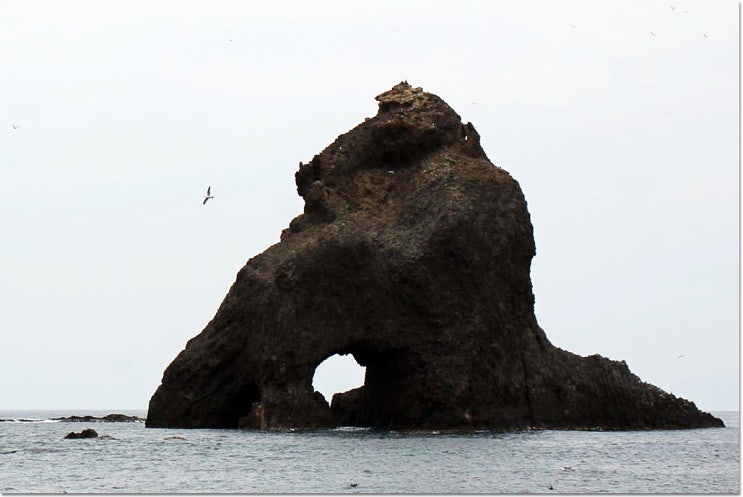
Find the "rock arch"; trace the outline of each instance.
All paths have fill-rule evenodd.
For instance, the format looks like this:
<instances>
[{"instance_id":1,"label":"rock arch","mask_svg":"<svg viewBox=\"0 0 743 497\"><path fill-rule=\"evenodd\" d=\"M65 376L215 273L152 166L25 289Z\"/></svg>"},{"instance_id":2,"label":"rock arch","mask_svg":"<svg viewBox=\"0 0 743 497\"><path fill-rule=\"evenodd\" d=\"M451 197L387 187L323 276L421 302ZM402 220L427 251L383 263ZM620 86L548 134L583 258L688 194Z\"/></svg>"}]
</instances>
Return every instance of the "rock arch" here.
<instances>
[{"instance_id":1,"label":"rock arch","mask_svg":"<svg viewBox=\"0 0 743 497\"><path fill-rule=\"evenodd\" d=\"M312 381L313 388L316 392L320 392L330 404L334 394L343 393L362 386L365 380L366 368L360 365L351 354L334 354L324 359L315 369Z\"/></svg>"},{"instance_id":2,"label":"rock arch","mask_svg":"<svg viewBox=\"0 0 743 497\"><path fill-rule=\"evenodd\" d=\"M148 408L147 426L174 427L314 428L351 424L389 428L472 429L572 428L576 429L685 428L723 425L720 420L698 410L693 404L640 381L624 363L597 356L581 357L553 346L537 323L529 271L535 247L526 201L516 180L490 162L479 144L479 134L438 97L403 83L378 96L379 113L340 137L296 172L297 191L305 200L304 213L293 219L277 244L246 262L213 319L168 366ZM332 406L311 387L314 370L326 357L336 353L350 353L367 370L365 385L332 399Z\"/></svg>"}]
</instances>

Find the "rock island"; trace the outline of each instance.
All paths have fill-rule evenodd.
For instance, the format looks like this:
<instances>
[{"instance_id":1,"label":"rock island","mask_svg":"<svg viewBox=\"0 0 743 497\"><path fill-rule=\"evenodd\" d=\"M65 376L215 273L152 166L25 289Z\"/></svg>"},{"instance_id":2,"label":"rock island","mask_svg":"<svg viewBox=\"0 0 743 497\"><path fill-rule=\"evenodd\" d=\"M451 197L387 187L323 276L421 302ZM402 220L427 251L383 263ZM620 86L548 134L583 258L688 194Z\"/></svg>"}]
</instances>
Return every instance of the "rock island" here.
<instances>
[{"instance_id":1,"label":"rock island","mask_svg":"<svg viewBox=\"0 0 743 497\"><path fill-rule=\"evenodd\" d=\"M492 164L481 147L478 132L439 97L403 82L378 96L378 113L341 136L306 164L300 163L296 176L297 193L305 200L304 210L282 233L280 242L246 262L213 318L165 370L161 384L150 400L147 427L283 429L348 425L394 429L599 429L608 430L697 428L723 426L723 422L684 400L640 380L625 363L597 355L581 357L552 345L536 320L529 267L536 248L526 201L517 181L506 171ZM334 354L351 354L366 370L364 386L326 399L312 388L315 368Z\"/></svg>"}]
</instances>

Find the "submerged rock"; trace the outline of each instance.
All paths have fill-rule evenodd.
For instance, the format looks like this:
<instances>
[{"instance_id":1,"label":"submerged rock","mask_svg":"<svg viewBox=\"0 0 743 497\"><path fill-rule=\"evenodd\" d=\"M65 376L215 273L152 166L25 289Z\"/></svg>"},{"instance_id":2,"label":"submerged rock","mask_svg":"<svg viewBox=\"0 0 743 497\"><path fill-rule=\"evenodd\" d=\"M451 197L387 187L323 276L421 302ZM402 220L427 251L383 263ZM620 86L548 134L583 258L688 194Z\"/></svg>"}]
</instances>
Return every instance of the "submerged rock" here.
<instances>
[{"instance_id":1,"label":"submerged rock","mask_svg":"<svg viewBox=\"0 0 743 497\"><path fill-rule=\"evenodd\" d=\"M265 429L326 427L350 424L369 427L421 429L523 429L527 428L602 429L684 428L722 426L721 420L698 410L694 404L641 381L624 363L599 356L581 357L553 346L536 321L529 266L536 250L527 205L518 183L507 172L491 163L481 147L478 133L438 97L403 83L378 96L379 113L340 137L296 172L297 191L305 200L304 213L294 219L277 244L246 262L210 324L172 361L151 400L146 425L152 427L239 427ZM367 370L363 387L334 397L331 406L311 385L316 366L334 354L350 354Z\"/></svg>"},{"instance_id":2,"label":"submerged rock","mask_svg":"<svg viewBox=\"0 0 743 497\"><path fill-rule=\"evenodd\" d=\"M98 438L98 434L95 430L88 428L90 429L85 429L80 432L76 433L77 432L71 432L64 436L65 439L81 439L94 438Z\"/></svg>"}]
</instances>

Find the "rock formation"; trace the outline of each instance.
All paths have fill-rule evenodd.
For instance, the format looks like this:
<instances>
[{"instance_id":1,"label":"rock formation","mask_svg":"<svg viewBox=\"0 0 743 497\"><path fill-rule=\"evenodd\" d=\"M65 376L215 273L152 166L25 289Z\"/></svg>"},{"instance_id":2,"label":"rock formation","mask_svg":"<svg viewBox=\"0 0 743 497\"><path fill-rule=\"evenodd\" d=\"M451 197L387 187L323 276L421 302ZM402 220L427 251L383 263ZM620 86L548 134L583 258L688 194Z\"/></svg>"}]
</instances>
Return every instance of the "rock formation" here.
<instances>
[{"instance_id":1,"label":"rock formation","mask_svg":"<svg viewBox=\"0 0 743 497\"><path fill-rule=\"evenodd\" d=\"M581 357L553 346L536 321L529 265L536 251L527 205L518 183L505 171L491 163L481 147L478 133L438 97L403 83L378 96L379 113L340 137L296 172L297 191L305 200L304 213L294 219L277 244L246 262L213 319L169 365L149 405L147 427L239 427L265 429L330 427L343 424L400 429L636 429L722 426L722 422L685 401L639 380L625 364L599 356ZM351 354L367 371L362 388L334 396L332 406L311 386L316 367L333 354Z\"/></svg>"},{"instance_id":2,"label":"rock formation","mask_svg":"<svg viewBox=\"0 0 743 497\"><path fill-rule=\"evenodd\" d=\"M63 422L84 422L88 423L93 422L143 422L144 419L136 416L132 416L121 414L109 414L102 417L98 417L90 415L86 415L82 416L74 415L66 417L62 417L50 418L53 420Z\"/></svg>"},{"instance_id":3,"label":"rock formation","mask_svg":"<svg viewBox=\"0 0 743 497\"><path fill-rule=\"evenodd\" d=\"M97 438L99 437L97 432L94 430L89 428L83 430L80 432L71 432L64 436L65 439L78 439Z\"/></svg>"}]
</instances>

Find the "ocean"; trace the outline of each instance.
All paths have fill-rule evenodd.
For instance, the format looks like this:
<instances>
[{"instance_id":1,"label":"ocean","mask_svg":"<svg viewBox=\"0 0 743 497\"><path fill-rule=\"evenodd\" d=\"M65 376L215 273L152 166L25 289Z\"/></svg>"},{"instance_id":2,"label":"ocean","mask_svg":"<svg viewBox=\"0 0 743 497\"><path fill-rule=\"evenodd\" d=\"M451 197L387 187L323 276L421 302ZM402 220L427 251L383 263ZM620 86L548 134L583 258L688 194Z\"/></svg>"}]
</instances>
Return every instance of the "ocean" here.
<instances>
[{"instance_id":1,"label":"ocean","mask_svg":"<svg viewBox=\"0 0 743 497\"><path fill-rule=\"evenodd\" d=\"M144 417L147 411L0 411L0 480L0 493L13 493L241 493L321 493L328 494L445 493L450 494L507 493L571 493L740 494L740 433L738 412L714 412L727 427L695 430L606 432L570 431L479 432L464 434L382 431L348 428L330 430L266 432L203 429L199 430L145 428L141 422L107 423L69 423L49 420L55 417L90 414L99 417L113 412ZM113 438L64 440L67 433L88 428Z\"/></svg>"}]
</instances>

